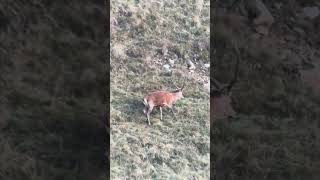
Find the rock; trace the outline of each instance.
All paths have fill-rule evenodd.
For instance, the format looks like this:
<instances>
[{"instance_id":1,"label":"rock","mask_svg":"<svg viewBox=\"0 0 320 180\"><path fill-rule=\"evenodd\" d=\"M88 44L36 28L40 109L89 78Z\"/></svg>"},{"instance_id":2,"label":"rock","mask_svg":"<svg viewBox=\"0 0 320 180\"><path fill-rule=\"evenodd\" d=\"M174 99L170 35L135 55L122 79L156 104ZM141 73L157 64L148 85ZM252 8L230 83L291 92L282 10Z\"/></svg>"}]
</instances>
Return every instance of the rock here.
<instances>
[{"instance_id":1,"label":"rock","mask_svg":"<svg viewBox=\"0 0 320 180\"><path fill-rule=\"evenodd\" d=\"M210 64L209 63L205 63L207 64L204 64L205 69L206 68L210 68Z\"/></svg>"},{"instance_id":2,"label":"rock","mask_svg":"<svg viewBox=\"0 0 320 180\"><path fill-rule=\"evenodd\" d=\"M320 15L320 11L318 7L314 6L315 7L307 7L303 8L303 12L304 16L308 18L313 19Z\"/></svg>"},{"instance_id":3,"label":"rock","mask_svg":"<svg viewBox=\"0 0 320 180\"><path fill-rule=\"evenodd\" d=\"M161 51L163 55L163 56L167 56L168 54L168 50L166 46L163 46L161 50Z\"/></svg>"},{"instance_id":4,"label":"rock","mask_svg":"<svg viewBox=\"0 0 320 180\"><path fill-rule=\"evenodd\" d=\"M163 67L164 73L168 74L171 73L170 65L168 64L167 64L163 65Z\"/></svg>"},{"instance_id":5,"label":"rock","mask_svg":"<svg viewBox=\"0 0 320 180\"><path fill-rule=\"evenodd\" d=\"M190 60L187 61L188 69L190 70L194 70L195 68L195 67L194 63Z\"/></svg>"},{"instance_id":6,"label":"rock","mask_svg":"<svg viewBox=\"0 0 320 180\"><path fill-rule=\"evenodd\" d=\"M205 41L199 41L197 44L197 46L201 52L202 51L208 49L210 49L210 42L207 40L203 40Z\"/></svg>"},{"instance_id":7,"label":"rock","mask_svg":"<svg viewBox=\"0 0 320 180\"><path fill-rule=\"evenodd\" d=\"M173 59L169 59L168 61L172 68L174 65L175 61Z\"/></svg>"}]
</instances>

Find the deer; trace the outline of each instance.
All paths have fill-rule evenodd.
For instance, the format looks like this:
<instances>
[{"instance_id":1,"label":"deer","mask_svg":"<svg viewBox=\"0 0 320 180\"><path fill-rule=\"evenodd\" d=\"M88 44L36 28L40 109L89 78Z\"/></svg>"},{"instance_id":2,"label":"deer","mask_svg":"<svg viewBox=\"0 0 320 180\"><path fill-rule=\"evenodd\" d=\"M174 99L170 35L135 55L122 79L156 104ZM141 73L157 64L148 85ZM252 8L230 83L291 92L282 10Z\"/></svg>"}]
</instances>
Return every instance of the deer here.
<instances>
[{"instance_id":1,"label":"deer","mask_svg":"<svg viewBox=\"0 0 320 180\"><path fill-rule=\"evenodd\" d=\"M183 95L183 90L185 86L185 82L184 85L180 88L175 85L176 89L177 90L171 91L157 91L150 93L144 97L143 102L145 106L143 113L146 115L149 127L151 125L150 120L150 114L155 106L160 108L160 119L162 122L162 109L163 107L167 107L170 108L172 113L173 113L175 120L177 119L173 109L174 109L175 103L179 100L185 97Z\"/></svg>"},{"instance_id":2,"label":"deer","mask_svg":"<svg viewBox=\"0 0 320 180\"><path fill-rule=\"evenodd\" d=\"M225 84L226 83L221 83L213 77L210 79L211 83L210 83L212 86L210 96L210 104L211 104L210 108L210 112L212 116L212 120L217 118L219 115L223 117L227 115L230 116L234 116L236 113L233 109L231 105L231 98L230 98L232 87L234 86L238 79L240 59L241 59L241 55L238 47L236 43L234 42L233 44L237 57L235 64L234 70L234 74L232 79L229 83Z\"/></svg>"}]
</instances>

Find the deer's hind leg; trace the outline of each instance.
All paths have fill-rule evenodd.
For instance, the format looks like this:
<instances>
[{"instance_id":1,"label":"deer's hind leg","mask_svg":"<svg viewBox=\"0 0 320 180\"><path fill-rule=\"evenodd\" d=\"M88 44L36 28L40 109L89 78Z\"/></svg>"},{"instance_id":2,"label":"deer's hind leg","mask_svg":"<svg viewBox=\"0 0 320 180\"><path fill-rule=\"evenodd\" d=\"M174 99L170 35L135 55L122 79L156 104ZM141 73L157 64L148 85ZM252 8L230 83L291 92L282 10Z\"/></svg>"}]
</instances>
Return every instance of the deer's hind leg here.
<instances>
[{"instance_id":1,"label":"deer's hind leg","mask_svg":"<svg viewBox=\"0 0 320 180\"><path fill-rule=\"evenodd\" d=\"M171 111L172 112L175 119L176 121L177 119L173 109L174 107L172 104L171 106L167 105L167 107L169 107Z\"/></svg>"},{"instance_id":2,"label":"deer's hind leg","mask_svg":"<svg viewBox=\"0 0 320 180\"><path fill-rule=\"evenodd\" d=\"M146 116L148 109L149 109L147 105L146 105L143 110L143 112Z\"/></svg>"},{"instance_id":3,"label":"deer's hind leg","mask_svg":"<svg viewBox=\"0 0 320 180\"><path fill-rule=\"evenodd\" d=\"M176 116L173 109L174 108L170 108L173 114L175 120L177 120Z\"/></svg>"}]
</instances>

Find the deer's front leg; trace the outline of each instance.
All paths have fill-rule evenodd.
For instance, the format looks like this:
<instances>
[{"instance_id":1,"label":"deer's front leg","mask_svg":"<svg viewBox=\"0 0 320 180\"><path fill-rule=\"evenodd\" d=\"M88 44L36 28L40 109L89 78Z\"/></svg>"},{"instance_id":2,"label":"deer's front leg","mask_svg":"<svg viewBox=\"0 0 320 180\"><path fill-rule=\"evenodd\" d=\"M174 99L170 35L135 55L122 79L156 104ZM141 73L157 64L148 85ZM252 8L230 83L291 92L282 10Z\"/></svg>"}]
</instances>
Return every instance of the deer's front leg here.
<instances>
[{"instance_id":1,"label":"deer's front leg","mask_svg":"<svg viewBox=\"0 0 320 180\"><path fill-rule=\"evenodd\" d=\"M177 109L175 104L173 104L172 108L174 112L177 112Z\"/></svg>"},{"instance_id":2,"label":"deer's front leg","mask_svg":"<svg viewBox=\"0 0 320 180\"><path fill-rule=\"evenodd\" d=\"M177 120L176 116L173 110L173 108L171 108L171 110L174 116L174 119Z\"/></svg>"},{"instance_id":3,"label":"deer's front leg","mask_svg":"<svg viewBox=\"0 0 320 180\"><path fill-rule=\"evenodd\" d=\"M160 105L160 120L162 120L162 107Z\"/></svg>"},{"instance_id":4,"label":"deer's front leg","mask_svg":"<svg viewBox=\"0 0 320 180\"><path fill-rule=\"evenodd\" d=\"M174 110L173 111L174 106L172 105L170 106L168 106L171 110L174 116L175 120L177 120L177 118L176 118Z\"/></svg>"}]
</instances>

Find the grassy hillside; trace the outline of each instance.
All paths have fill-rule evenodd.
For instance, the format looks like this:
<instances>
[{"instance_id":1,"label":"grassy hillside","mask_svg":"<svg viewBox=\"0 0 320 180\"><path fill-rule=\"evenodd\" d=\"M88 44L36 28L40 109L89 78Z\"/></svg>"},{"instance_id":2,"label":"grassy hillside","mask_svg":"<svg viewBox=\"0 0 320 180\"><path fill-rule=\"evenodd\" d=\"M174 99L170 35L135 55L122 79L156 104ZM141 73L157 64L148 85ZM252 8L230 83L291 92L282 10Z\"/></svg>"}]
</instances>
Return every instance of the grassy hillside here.
<instances>
[{"instance_id":1,"label":"grassy hillside","mask_svg":"<svg viewBox=\"0 0 320 180\"><path fill-rule=\"evenodd\" d=\"M204 64L209 62L209 1L125 1L112 1L111 18L111 110L111 150L110 154L112 179L151 179L209 179L209 93L203 84L209 79L209 69L202 68ZM147 126L147 120L143 113L143 96L153 90L174 90L174 84L181 86L187 77L187 82L184 94L185 98L177 103L176 121L169 109L164 109L163 121L160 121L159 109L155 108L151 116L151 126ZM197 69L192 73L187 69L187 59L193 60ZM175 60L170 72L164 72L163 64L169 64L169 60Z\"/></svg>"}]
</instances>

